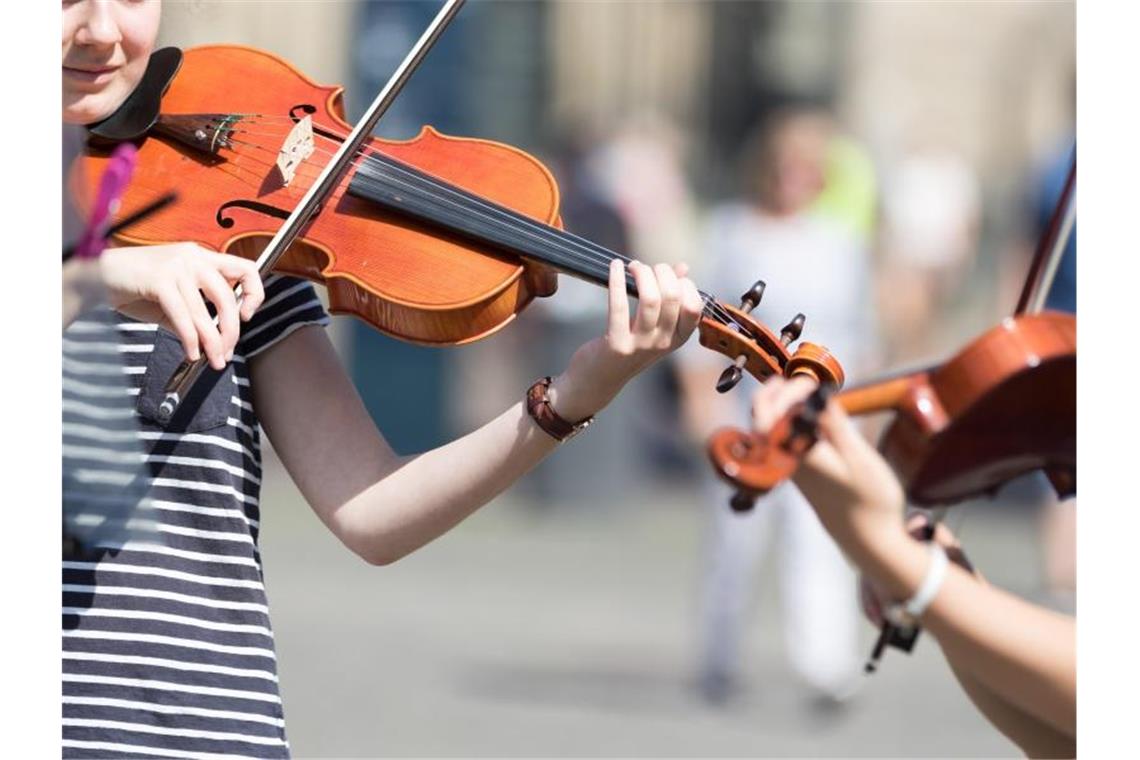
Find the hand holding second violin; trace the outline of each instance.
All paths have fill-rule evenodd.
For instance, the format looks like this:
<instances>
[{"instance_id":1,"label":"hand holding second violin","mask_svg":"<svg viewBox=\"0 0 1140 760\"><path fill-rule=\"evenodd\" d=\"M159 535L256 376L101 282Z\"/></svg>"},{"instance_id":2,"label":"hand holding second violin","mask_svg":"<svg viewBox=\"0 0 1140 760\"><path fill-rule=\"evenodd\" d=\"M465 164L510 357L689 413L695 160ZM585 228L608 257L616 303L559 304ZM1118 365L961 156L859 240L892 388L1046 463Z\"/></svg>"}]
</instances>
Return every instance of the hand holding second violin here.
<instances>
[{"instance_id":1,"label":"hand holding second violin","mask_svg":"<svg viewBox=\"0 0 1140 760\"><path fill-rule=\"evenodd\" d=\"M192 243L178 243L169 245L128 247L105 250L99 260L103 280L111 306L124 314L143 321L160 323L178 335L189 360L197 360L203 350L214 369L222 369L232 356L240 333L239 321L249 321L264 300L264 289L255 263L237 256L210 251ZM243 289L243 300L239 308L232 289L240 283ZM206 299L214 305L218 319L216 326L206 307Z\"/></svg>"},{"instance_id":2,"label":"hand holding second violin","mask_svg":"<svg viewBox=\"0 0 1140 760\"><path fill-rule=\"evenodd\" d=\"M687 267L683 263L674 267L662 263L652 267L638 262L631 263L629 268L635 280L638 292L636 313L631 321L625 285L625 266L621 260L613 260L609 272L609 312L607 332L580 347L572 357L566 371L552 382L549 401L559 415L570 421L577 421L593 415L609 403L629 380L686 341L698 323L703 307L703 302L693 282L686 277Z\"/></svg>"},{"instance_id":3,"label":"hand holding second violin","mask_svg":"<svg viewBox=\"0 0 1140 760\"><path fill-rule=\"evenodd\" d=\"M913 542L905 530L903 516L905 497L899 480L882 457L859 432L839 403L832 399L819 417L819 440L805 457L793 480L814 508L824 526L852 560L863 568L868 560L873 564L892 553L899 544ZM815 387L813 382L801 377L788 380L777 377L769 380L756 393L753 400L753 424L758 432L767 432L795 405L805 400Z\"/></svg>"}]
</instances>

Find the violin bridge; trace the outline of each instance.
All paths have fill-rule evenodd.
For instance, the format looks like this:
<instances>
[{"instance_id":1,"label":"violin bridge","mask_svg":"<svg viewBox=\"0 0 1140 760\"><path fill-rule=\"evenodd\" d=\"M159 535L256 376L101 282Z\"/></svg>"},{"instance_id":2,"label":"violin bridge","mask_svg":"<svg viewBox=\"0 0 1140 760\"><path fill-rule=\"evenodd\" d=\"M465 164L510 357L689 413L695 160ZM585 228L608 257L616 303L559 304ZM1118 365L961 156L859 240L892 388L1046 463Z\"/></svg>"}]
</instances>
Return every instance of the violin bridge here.
<instances>
[{"instance_id":1,"label":"violin bridge","mask_svg":"<svg viewBox=\"0 0 1140 760\"><path fill-rule=\"evenodd\" d=\"M311 116L306 116L296 123L286 138L278 154L276 165L281 175L283 185L288 186L294 177L298 168L315 150Z\"/></svg>"}]
</instances>

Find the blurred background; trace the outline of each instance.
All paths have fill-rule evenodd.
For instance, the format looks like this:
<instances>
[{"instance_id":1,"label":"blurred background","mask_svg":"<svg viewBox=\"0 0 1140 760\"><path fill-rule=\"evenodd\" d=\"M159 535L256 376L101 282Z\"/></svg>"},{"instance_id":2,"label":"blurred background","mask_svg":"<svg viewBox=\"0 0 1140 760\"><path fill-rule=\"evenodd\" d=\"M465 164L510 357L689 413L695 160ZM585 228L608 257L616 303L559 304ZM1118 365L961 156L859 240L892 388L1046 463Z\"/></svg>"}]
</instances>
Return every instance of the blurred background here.
<instances>
[{"instance_id":1,"label":"blurred background","mask_svg":"<svg viewBox=\"0 0 1140 760\"><path fill-rule=\"evenodd\" d=\"M567 229L645 262L688 261L700 287L733 304L759 278L769 285L759 315L777 329L801 310L808 316L803 338L831 346L855 383L879 372L944 358L1012 310L1037 236L1058 193L1075 143L1075 20L1072 2L498 2L470 0L383 121L378 135L408 139L429 123L445 133L509 142L545 161L559 180ZM744 420L743 405L716 399L711 384L725 362L693 345L634 381L592 428L451 534L390 568L370 568L338 545L305 505L278 464L267 460L262 544L292 748L297 756L533 755L1016 756L1016 749L983 721L960 692L933 641L924 638L911 656L891 651L876 676L853 678L876 633L853 611L854 576L810 574L832 559L790 502L736 522L706 472L701 442L712 423ZM476 427L516 401L534 377L561 372L575 347L604 330L605 293L562 277L560 289L491 339L444 351L398 343L346 318L334 319L333 337L370 410L393 445L404 454L430 448ZM165 5L162 44L240 43L270 49L321 83L344 83L350 119L356 119L439 8L436 2L178 0ZM947 520L991 583L1070 612L1075 604L1071 510L1056 506L1040 480L1026 477L987 502L955 508ZM1075 246L1056 281L1050 305L1075 311ZM815 592L823 585L837 592L835 604Z\"/></svg>"}]
</instances>

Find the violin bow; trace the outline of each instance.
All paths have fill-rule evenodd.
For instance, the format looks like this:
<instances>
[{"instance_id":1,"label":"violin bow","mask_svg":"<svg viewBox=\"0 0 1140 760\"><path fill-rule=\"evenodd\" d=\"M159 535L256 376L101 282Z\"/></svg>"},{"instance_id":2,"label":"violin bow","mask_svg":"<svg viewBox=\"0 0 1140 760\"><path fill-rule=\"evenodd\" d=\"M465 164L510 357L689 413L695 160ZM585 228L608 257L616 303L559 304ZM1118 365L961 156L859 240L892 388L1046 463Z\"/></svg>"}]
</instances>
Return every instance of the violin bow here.
<instances>
[{"instance_id":1,"label":"violin bow","mask_svg":"<svg viewBox=\"0 0 1140 760\"><path fill-rule=\"evenodd\" d=\"M1041 311L1050 289L1061 258L1071 236L1075 221L1076 211L1075 196L1076 150L1074 146L1066 181L1038 245L1013 316Z\"/></svg>"},{"instance_id":2,"label":"violin bow","mask_svg":"<svg viewBox=\"0 0 1140 760\"><path fill-rule=\"evenodd\" d=\"M305 229L337 186L365 141L370 137L374 128L463 5L466 0L447 0L443 6L401 63L348 136L263 251L256 261L260 274L266 274ZM207 359L203 356L195 361L183 360L166 385L164 399L158 409L157 418L164 424L170 421L177 409L207 365ZM243 296L240 284L233 290L239 304Z\"/></svg>"}]
</instances>

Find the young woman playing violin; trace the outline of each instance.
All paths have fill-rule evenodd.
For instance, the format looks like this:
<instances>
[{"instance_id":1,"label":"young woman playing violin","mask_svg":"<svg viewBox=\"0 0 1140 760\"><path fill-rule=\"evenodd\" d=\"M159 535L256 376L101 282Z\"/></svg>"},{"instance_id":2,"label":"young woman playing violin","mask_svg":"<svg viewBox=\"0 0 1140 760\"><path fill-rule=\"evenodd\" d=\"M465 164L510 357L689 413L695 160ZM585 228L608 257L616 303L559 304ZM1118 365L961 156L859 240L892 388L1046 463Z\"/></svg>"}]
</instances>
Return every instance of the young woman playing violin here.
<instances>
[{"instance_id":1,"label":"young woman playing violin","mask_svg":"<svg viewBox=\"0 0 1140 760\"><path fill-rule=\"evenodd\" d=\"M824 526L885 601L908 602L908 610L935 636L964 690L991 723L1032 757L1074 757L1076 748L1076 674L1075 621L1070 617L1032 605L990 585L955 564L943 562L937 552L957 548L954 539L942 525L934 533L935 548L911 537L903 523L905 497L898 479L878 452L860 435L838 402L833 399L819 416L819 439L793 477L796 484L810 501ZM753 409L754 428L765 434L794 406L805 400L816 386L811 380L774 378L755 393Z\"/></svg>"},{"instance_id":2,"label":"young woman playing violin","mask_svg":"<svg viewBox=\"0 0 1140 760\"><path fill-rule=\"evenodd\" d=\"M373 565L391 563L448 531L554 451L558 443L520 401L485 426L438 449L413 456L397 455L371 421L322 327L328 319L310 283L271 275L262 281L251 261L185 244L106 250L99 265L110 302L117 312L118 337L131 392L138 400L138 422L151 482L140 511L156 524L161 541L97 545L93 558L64 564L64 743L66 756L186 756L204 754L281 757L288 753L258 547L260 466L259 427L263 427L289 473L319 518L348 548ZM621 261L609 270L609 319L606 333L582 346L548 388L549 409L569 424L585 420L601 410L632 377L686 341L696 325L704 303L682 267L630 265L640 297L631 319ZM63 111L65 123L90 124L114 112L141 79L157 35L160 0L65 0L63 10ZM78 374L64 378L77 399L65 408L65 450L89 458L90 477L97 478L107 433L83 398L82 354L92 326L80 316L67 331ZM222 377L178 430L156 424L153 404L173 366L202 352ZM240 283L246 297L239 307L233 286ZM216 327L205 302L217 312Z\"/></svg>"}]
</instances>

